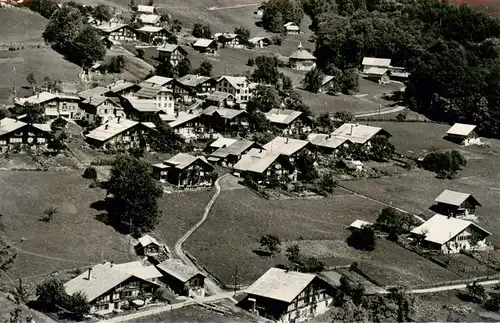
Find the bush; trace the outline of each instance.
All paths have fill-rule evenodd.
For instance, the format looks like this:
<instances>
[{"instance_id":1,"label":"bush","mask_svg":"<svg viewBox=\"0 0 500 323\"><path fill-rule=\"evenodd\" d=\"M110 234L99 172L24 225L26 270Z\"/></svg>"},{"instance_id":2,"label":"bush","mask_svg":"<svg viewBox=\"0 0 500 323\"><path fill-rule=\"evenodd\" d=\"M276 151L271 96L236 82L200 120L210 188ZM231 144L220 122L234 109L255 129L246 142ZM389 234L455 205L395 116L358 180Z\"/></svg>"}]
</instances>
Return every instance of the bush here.
<instances>
[{"instance_id":1,"label":"bush","mask_svg":"<svg viewBox=\"0 0 500 323\"><path fill-rule=\"evenodd\" d=\"M140 48L138 49L137 50L137 57L141 59L143 59L145 54L145 53L144 49Z\"/></svg>"},{"instance_id":2,"label":"bush","mask_svg":"<svg viewBox=\"0 0 500 323\"><path fill-rule=\"evenodd\" d=\"M432 152L426 155L422 163L422 167L427 170L435 172L438 178L445 179L450 179L454 178L462 167L466 166L467 162L461 153L456 150L445 152L435 151L437 152Z\"/></svg>"},{"instance_id":3,"label":"bush","mask_svg":"<svg viewBox=\"0 0 500 323\"><path fill-rule=\"evenodd\" d=\"M283 38L279 36L273 36L271 40L274 45L276 45L281 46L282 44Z\"/></svg>"},{"instance_id":4,"label":"bush","mask_svg":"<svg viewBox=\"0 0 500 323\"><path fill-rule=\"evenodd\" d=\"M67 124L67 121L60 117L59 117L52 122L51 127L52 131L59 130L65 128Z\"/></svg>"},{"instance_id":5,"label":"bush","mask_svg":"<svg viewBox=\"0 0 500 323\"><path fill-rule=\"evenodd\" d=\"M365 226L360 229L354 229L351 235L347 240L348 245L357 249L367 251L373 251L375 248L375 235L373 229L369 226Z\"/></svg>"},{"instance_id":6,"label":"bush","mask_svg":"<svg viewBox=\"0 0 500 323\"><path fill-rule=\"evenodd\" d=\"M253 58L249 58L247 61L247 66L252 66L250 67L254 66L254 62L255 63Z\"/></svg>"},{"instance_id":7,"label":"bush","mask_svg":"<svg viewBox=\"0 0 500 323\"><path fill-rule=\"evenodd\" d=\"M87 167L84 171L82 177L86 179L97 180L97 172L95 168L93 167Z\"/></svg>"}]
</instances>

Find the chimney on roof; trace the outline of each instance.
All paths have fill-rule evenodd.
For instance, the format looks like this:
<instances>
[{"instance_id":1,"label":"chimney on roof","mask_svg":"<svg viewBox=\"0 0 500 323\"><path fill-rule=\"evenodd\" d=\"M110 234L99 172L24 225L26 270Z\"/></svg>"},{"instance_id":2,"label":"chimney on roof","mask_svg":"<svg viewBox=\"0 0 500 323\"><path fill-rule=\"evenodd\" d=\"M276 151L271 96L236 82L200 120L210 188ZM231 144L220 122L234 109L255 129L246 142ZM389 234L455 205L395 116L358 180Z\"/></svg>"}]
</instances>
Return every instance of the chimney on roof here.
<instances>
[{"instance_id":1,"label":"chimney on roof","mask_svg":"<svg viewBox=\"0 0 500 323\"><path fill-rule=\"evenodd\" d=\"M288 144L289 142L289 137L286 137L286 139L285 143Z\"/></svg>"},{"instance_id":2,"label":"chimney on roof","mask_svg":"<svg viewBox=\"0 0 500 323\"><path fill-rule=\"evenodd\" d=\"M110 263L110 267L111 269L114 265L114 263L112 260Z\"/></svg>"},{"instance_id":3,"label":"chimney on roof","mask_svg":"<svg viewBox=\"0 0 500 323\"><path fill-rule=\"evenodd\" d=\"M108 124L105 124L105 130L109 129L108 128Z\"/></svg>"},{"instance_id":4,"label":"chimney on roof","mask_svg":"<svg viewBox=\"0 0 500 323\"><path fill-rule=\"evenodd\" d=\"M179 112L177 111L175 111L175 117L177 118L179 116Z\"/></svg>"},{"instance_id":5,"label":"chimney on roof","mask_svg":"<svg viewBox=\"0 0 500 323\"><path fill-rule=\"evenodd\" d=\"M350 130L349 135L352 135L354 126L352 123L350 126Z\"/></svg>"},{"instance_id":6,"label":"chimney on roof","mask_svg":"<svg viewBox=\"0 0 500 323\"><path fill-rule=\"evenodd\" d=\"M89 268L88 271L87 280L91 281L89 280L91 280L91 276L92 268Z\"/></svg>"},{"instance_id":7,"label":"chimney on roof","mask_svg":"<svg viewBox=\"0 0 500 323\"><path fill-rule=\"evenodd\" d=\"M121 117L122 116L118 116L117 118L117 122L119 125Z\"/></svg>"},{"instance_id":8,"label":"chimney on roof","mask_svg":"<svg viewBox=\"0 0 500 323\"><path fill-rule=\"evenodd\" d=\"M262 147L259 148L259 153L262 153Z\"/></svg>"},{"instance_id":9,"label":"chimney on roof","mask_svg":"<svg viewBox=\"0 0 500 323\"><path fill-rule=\"evenodd\" d=\"M330 132L327 136L327 139L331 138L331 134Z\"/></svg>"}]
</instances>

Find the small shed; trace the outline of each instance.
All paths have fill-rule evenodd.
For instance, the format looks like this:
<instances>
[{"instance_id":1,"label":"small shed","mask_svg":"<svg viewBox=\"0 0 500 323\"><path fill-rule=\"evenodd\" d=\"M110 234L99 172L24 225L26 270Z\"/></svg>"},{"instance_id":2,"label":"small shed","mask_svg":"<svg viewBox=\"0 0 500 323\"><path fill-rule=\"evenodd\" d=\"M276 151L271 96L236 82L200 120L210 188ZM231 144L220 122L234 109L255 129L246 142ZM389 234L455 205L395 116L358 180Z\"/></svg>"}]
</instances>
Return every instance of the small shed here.
<instances>
[{"instance_id":1,"label":"small shed","mask_svg":"<svg viewBox=\"0 0 500 323\"><path fill-rule=\"evenodd\" d=\"M475 125L459 123L456 123L447 131L446 138L447 139L465 146L476 144L481 144L480 139L475 130L476 126Z\"/></svg>"},{"instance_id":2,"label":"small shed","mask_svg":"<svg viewBox=\"0 0 500 323\"><path fill-rule=\"evenodd\" d=\"M138 243L135 247L138 253L147 256L151 255L155 255L159 253L161 249L161 246L159 242L154 238L147 234L138 239Z\"/></svg>"},{"instance_id":3,"label":"small shed","mask_svg":"<svg viewBox=\"0 0 500 323\"><path fill-rule=\"evenodd\" d=\"M367 226L370 227L374 224L372 223L367 221L361 220L357 219L359 220L356 220L348 226L350 230L362 229L362 228Z\"/></svg>"},{"instance_id":4,"label":"small shed","mask_svg":"<svg viewBox=\"0 0 500 323\"><path fill-rule=\"evenodd\" d=\"M351 160L344 159L340 160L340 165L344 167L349 171L354 172L362 171L363 169L363 164L361 161L357 160Z\"/></svg>"}]
</instances>

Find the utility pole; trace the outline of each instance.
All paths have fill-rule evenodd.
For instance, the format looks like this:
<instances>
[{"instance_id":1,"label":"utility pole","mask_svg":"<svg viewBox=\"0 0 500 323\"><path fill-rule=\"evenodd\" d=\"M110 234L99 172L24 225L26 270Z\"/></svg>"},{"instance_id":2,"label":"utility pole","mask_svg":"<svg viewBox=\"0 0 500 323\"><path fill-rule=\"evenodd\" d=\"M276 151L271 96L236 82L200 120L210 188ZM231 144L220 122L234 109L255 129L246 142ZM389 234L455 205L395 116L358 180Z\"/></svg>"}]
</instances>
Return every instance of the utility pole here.
<instances>
[{"instance_id":1,"label":"utility pole","mask_svg":"<svg viewBox=\"0 0 500 323\"><path fill-rule=\"evenodd\" d=\"M238 283L238 265L236 265L235 271L235 275L234 290L234 295L236 295Z\"/></svg>"}]
</instances>

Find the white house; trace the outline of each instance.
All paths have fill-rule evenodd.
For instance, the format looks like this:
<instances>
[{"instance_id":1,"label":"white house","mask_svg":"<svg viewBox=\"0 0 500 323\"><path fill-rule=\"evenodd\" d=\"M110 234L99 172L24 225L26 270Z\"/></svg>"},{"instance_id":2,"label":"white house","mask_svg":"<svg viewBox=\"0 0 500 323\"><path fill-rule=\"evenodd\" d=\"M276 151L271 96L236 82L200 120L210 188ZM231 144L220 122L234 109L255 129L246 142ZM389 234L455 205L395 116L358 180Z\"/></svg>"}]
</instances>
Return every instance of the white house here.
<instances>
[{"instance_id":1,"label":"white house","mask_svg":"<svg viewBox=\"0 0 500 323\"><path fill-rule=\"evenodd\" d=\"M332 135L338 137L346 139L353 143L362 145L367 148L371 146L371 141L376 135L384 136L388 138L391 136L388 132L381 128L365 125L349 123L344 123L332 133Z\"/></svg>"},{"instance_id":2,"label":"white house","mask_svg":"<svg viewBox=\"0 0 500 323\"><path fill-rule=\"evenodd\" d=\"M447 132L447 139L461 144L465 146L476 144L481 144L480 138L475 131L476 126L475 125L459 123L455 123Z\"/></svg>"},{"instance_id":3,"label":"white house","mask_svg":"<svg viewBox=\"0 0 500 323\"><path fill-rule=\"evenodd\" d=\"M389 81L389 71L391 64L391 59L370 57L364 57L362 62L363 68L363 72L367 77L378 81L379 83L384 84Z\"/></svg>"},{"instance_id":4,"label":"white house","mask_svg":"<svg viewBox=\"0 0 500 323\"><path fill-rule=\"evenodd\" d=\"M138 21L139 21L143 24L149 26L155 26L160 27L161 25L161 16L154 14L140 14L138 17Z\"/></svg>"},{"instance_id":5,"label":"white house","mask_svg":"<svg viewBox=\"0 0 500 323\"><path fill-rule=\"evenodd\" d=\"M44 115L50 118L64 117L70 119L78 120L83 118L83 112L78 105L81 100L77 95L58 93L53 93L45 91L29 97L23 98L17 98L14 100L16 105L24 106L25 105L36 105L42 107L44 110Z\"/></svg>"},{"instance_id":6,"label":"white house","mask_svg":"<svg viewBox=\"0 0 500 323\"><path fill-rule=\"evenodd\" d=\"M100 117L102 122L105 122L113 120L117 118L125 118L125 113L123 108L120 104L118 98L113 98L101 96L92 96L82 102L81 106L85 113L85 119L92 123L97 121L97 118Z\"/></svg>"},{"instance_id":7,"label":"white house","mask_svg":"<svg viewBox=\"0 0 500 323\"><path fill-rule=\"evenodd\" d=\"M136 92L128 95L127 98L134 98L154 101L156 105L156 108L163 111L167 114L173 115L175 103L173 91L171 88L164 86L152 83L144 82L140 84L141 88Z\"/></svg>"},{"instance_id":8,"label":"white house","mask_svg":"<svg viewBox=\"0 0 500 323\"><path fill-rule=\"evenodd\" d=\"M444 215L436 214L433 217L421 225L412 230L411 233L421 240L422 245L430 249L439 250L444 254L459 253L461 250L474 251L486 250L488 248L486 238L492 234L473 222Z\"/></svg>"},{"instance_id":9,"label":"white house","mask_svg":"<svg viewBox=\"0 0 500 323\"><path fill-rule=\"evenodd\" d=\"M140 14L157 14L156 9L154 6L144 5L138 5L137 8L137 12Z\"/></svg>"},{"instance_id":10,"label":"white house","mask_svg":"<svg viewBox=\"0 0 500 323\"><path fill-rule=\"evenodd\" d=\"M169 126L179 135L187 141L205 136L205 128L204 124L200 121L200 113L192 113L180 111L176 116L176 120L169 122Z\"/></svg>"},{"instance_id":11,"label":"white house","mask_svg":"<svg viewBox=\"0 0 500 323\"><path fill-rule=\"evenodd\" d=\"M253 37L249 39L249 43L253 44L256 48L262 48L271 44L271 40L267 37Z\"/></svg>"},{"instance_id":12,"label":"white house","mask_svg":"<svg viewBox=\"0 0 500 323\"><path fill-rule=\"evenodd\" d=\"M286 34L293 35L299 34L300 32L300 28L296 23L292 22L287 22L287 23L283 25L283 26L285 30Z\"/></svg>"},{"instance_id":13,"label":"white house","mask_svg":"<svg viewBox=\"0 0 500 323\"><path fill-rule=\"evenodd\" d=\"M252 97L252 89L251 82L244 76L222 76L217 80L216 89L217 92L221 92L228 93L232 94L235 98L237 102L245 102L249 101Z\"/></svg>"}]
</instances>

